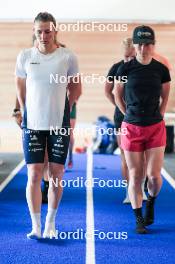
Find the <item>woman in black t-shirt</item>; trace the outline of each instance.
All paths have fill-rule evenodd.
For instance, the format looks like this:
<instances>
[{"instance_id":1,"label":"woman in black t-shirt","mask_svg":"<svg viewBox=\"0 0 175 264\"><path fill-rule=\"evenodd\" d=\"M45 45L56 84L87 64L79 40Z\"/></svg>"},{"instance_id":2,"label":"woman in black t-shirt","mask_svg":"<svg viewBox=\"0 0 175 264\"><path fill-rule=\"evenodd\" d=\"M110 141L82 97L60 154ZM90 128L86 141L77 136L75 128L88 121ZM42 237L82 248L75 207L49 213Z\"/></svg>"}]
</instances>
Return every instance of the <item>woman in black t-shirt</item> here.
<instances>
[{"instance_id":1,"label":"woman in black t-shirt","mask_svg":"<svg viewBox=\"0 0 175 264\"><path fill-rule=\"evenodd\" d=\"M120 110L116 105L113 92L114 87L115 83L115 79L117 74L118 68L125 63L129 61L135 57L135 50L133 45L132 38L125 38L122 42L122 46L123 60L119 61L119 62L114 64L110 69L107 75L105 86L105 94L106 96L109 100L115 107L114 119L115 127L118 133L117 134L117 142L121 152L121 163L122 175L125 180L129 181L128 170L126 163L125 156L124 158L124 153L120 146L121 145L121 141L120 132L121 126L124 116L122 112ZM129 200L127 188L126 189L126 197L123 202L124 203L130 203L130 200Z\"/></svg>"},{"instance_id":2,"label":"woman in black t-shirt","mask_svg":"<svg viewBox=\"0 0 175 264\"><path fill-rule=\"evenodd\" d=\"M115 98L119 108L124 115L124 121L121 127L127 129L127 134L121 136L121 145L124 151L127 165L129 170L129 194L133 210L136 217L136 233L144 234L149 231L144 227L151 224L154 222L154 201L160 190L162 183L161 174L160 174L163 161L166 142L166 131L163 119L168 99L170 87L170 76L168 68L153 58L155 39L154 31L149 26L140 26L135 28L133 35L133 41L136 52L136 58L118 68L117 77L127 76L127 82L125 85L125 104L123 101L124 83L121 83L117 85L115 93ZM148 191L149 195L146 207L144 219L142 215L142 195L141 184L143 180L144 156L144 152L146 159L146 174L148 178Z\"/></svg>"}]
</instances>

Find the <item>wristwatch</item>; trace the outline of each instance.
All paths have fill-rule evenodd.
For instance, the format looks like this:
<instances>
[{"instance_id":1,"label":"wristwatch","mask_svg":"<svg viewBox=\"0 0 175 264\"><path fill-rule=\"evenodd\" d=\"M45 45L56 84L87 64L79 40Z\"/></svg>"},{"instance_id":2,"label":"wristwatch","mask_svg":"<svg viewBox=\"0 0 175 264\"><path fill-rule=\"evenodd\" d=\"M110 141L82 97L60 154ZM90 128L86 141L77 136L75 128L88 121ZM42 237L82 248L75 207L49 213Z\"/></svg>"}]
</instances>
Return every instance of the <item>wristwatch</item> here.
<instances>
[{"instance_id":1,"label":"wristwatch","mask_svg":"<svg viewBox=\"0 0 175 264\"><path fill-rule=\"evenodd\" d=\"M12 117L16 117L17 115L21 114L21 113L20 109L16 108L13 110Z\"/></svg>"}]
</instances>

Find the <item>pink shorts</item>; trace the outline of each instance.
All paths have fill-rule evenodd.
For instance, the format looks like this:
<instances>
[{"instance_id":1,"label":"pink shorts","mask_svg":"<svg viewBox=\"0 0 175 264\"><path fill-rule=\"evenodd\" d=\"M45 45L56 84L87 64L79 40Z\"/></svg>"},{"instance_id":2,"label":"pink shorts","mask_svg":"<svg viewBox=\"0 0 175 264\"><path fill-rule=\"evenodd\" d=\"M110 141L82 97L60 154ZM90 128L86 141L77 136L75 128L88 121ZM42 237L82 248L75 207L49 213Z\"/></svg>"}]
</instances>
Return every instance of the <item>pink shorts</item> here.
<instances>
[{"instance_id":1,"label":"pink shorts","mask_svg":"<svg viewBox=\"0 0 175 264\"><path fill-rule=\"evenodd\" d=\"M131 124L124 122L122 122L122 127L120 128L124 129L125 128L126 133L121 135L121 148L124 150L136 152L142 152L148 149L156 148L159 147L166 146L166 132L165 123L162 119L162 121L153 125L145 126L139 126Z\"/></svg>"}]
</instances>

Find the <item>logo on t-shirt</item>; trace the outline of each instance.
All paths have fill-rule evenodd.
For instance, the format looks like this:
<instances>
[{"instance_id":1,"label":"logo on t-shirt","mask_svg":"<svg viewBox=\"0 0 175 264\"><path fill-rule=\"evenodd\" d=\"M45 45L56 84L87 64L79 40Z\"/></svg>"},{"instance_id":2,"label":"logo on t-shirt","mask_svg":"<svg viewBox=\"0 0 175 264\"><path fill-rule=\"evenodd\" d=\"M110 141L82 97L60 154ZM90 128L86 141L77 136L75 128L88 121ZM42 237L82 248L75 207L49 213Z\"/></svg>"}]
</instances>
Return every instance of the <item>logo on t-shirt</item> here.
<instances>
[{"instance_id":1,"label":"logo on t-shirt","mask_svg":"<svg viewBox=\"0 0 175 264\"><path fill-rule=\"evenodd\" d=\"M39 65L41 63L39 62L30 62L30 64Z\"/></svg>"}]
</instances>

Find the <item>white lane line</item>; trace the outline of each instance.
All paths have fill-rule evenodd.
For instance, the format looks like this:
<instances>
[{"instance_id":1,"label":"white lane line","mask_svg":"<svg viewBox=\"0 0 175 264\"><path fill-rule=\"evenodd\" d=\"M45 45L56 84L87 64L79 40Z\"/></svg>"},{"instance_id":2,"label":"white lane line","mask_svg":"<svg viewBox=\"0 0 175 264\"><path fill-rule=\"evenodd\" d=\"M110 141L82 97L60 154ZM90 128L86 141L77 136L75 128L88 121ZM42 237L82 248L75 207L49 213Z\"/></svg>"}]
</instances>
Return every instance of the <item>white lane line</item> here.
<instances>
[{"instance_id":1,"label":"white lane line","mask_svg":"<svg viewBox=\"0 0 175 264\"><path fill-rule=\"evenodd\" d=\"M166 168L162 168L161 173L163 176L171 186L175 189L175 179L173 179L173 177L164 169Z\"/></svg>"},{"instance_id":2,"label":"white lane line","mask_svg":"<svg viewBox=\"0 0 175 264\"><path fill-rule=\"evenodd\" d=\"M86 264L95 264L95 250L94 231L94 214L93 195L93 186L92 182L93 178L93 157L92 148L90 145L87 149L87 181L88 183L86 189L86 232L87 236L86 243Z\"/></svg>"},{"instance_id":3,"label":"white lane line","mask_svg":"<svg viewBox=\"0 0 175 264\"><path fill-rule=\"evenodd\" d=\"M0 192L2 192L2 191L8 184L16 175L21 169L25 164L25 162L23 159L17 166L7 177L0 185Z\"/></svg>"}]
</instances>

